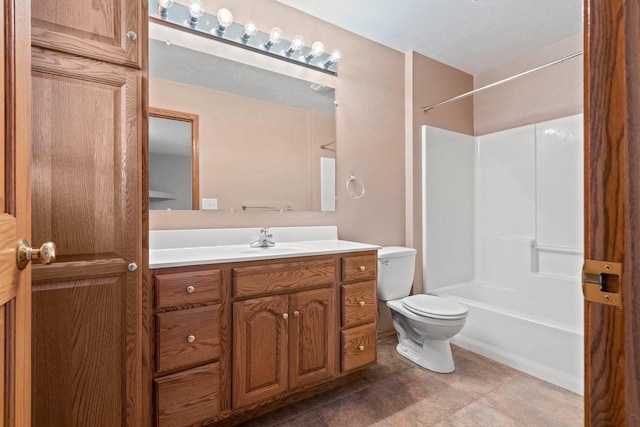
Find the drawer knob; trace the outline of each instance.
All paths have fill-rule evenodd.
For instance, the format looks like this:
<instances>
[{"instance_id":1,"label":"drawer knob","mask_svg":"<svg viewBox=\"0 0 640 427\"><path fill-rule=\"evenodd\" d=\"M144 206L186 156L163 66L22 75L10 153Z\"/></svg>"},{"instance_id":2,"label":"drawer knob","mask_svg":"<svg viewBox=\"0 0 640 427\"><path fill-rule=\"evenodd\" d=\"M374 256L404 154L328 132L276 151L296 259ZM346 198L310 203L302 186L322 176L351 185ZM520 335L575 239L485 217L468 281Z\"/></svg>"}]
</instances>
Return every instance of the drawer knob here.
<instances>
[{"instance_id":1,"label":"drawer knob","mask_svg":"<svg viewBox=\"0 0 640 427\"><path fill-rule=\"evenodd\" d=\"M133 41L137 39L137 34L133 31L128 31L126 34L129 39Z\"/></svg>"},{"instance_id":2,"label":"drawer knob","mask_svg":"<svg viewBox=\"0 0 640 427\"><path fill-rule=\"evenodd\" d=\"M282 318L286 320L287 318L288 320L288 315L287 313L283 313L282 316Z\"/></svg>"},{"instance_id":3,"label":"drawer knob","mask_svg":"<svg viewBox=\"0 0 640 427\"><path fill-rule=\"evenodd\" d=\"M363 265L362 264L359 268L360 271L365 271L366 269L367 268Z\"/></svg>"},{"instance_id":4,"label":"drawer knob","mask_svg":"<svg viewBox=\"0 0 640 427\"><path fill-rule=\"evenodd\" d=\"M195 338L196 339L194 335L190 335L187 337L187 341L190 343L191 343L195 342Z\"/></svg>"},{"instance_id":5,"label":"drawer knob","mask_svg":"<svg viewBox=\"0 0 640 427\"><path fill-rule=\"evenodd\" d=\"M190 294L191 294L195 291L195 287L190 285L186 287L186 292Z\"/></svg>"},{"instance_id":6,"label":"drawer knob","mask_svg":"<svg viewBox=\"0 0 640 427\"><path fill-rule=\"evenodd\" d=\"M360 301L358 302L359 306L363 307L364 305L365 307L365 301Z\"/></svg>"},{"instance_id":7,"label":"drawer knob","mask_svg":"<svg viewBox=\"0 0 640 427\"><path fill-rule=\"evenodd\" d=\"M297 318L297 316L298 318L300 314L299 311L297 311L297 310L293 312L293 316Z\"/></svg>"},{"instance_id":8,"label":"drawer knob","mask_svg":"<svg viewBox=\"0 0 640 427\"><path fill-rule=\"evenodd\" d=\"M364 351L365 347L364 345L359 345L358 348L360 351Z\"/></svg>"}]
</instances>

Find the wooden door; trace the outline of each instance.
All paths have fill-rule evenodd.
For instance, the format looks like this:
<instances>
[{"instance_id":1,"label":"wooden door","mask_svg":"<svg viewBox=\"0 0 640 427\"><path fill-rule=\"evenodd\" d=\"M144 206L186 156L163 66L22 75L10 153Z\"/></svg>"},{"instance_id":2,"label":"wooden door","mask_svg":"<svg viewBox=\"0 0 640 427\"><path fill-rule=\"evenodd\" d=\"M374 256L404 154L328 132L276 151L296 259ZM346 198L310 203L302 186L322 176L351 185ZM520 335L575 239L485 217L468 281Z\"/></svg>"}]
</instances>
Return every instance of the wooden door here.
<instances>
[{"instance_id":1,"label":"wooden door","mask_svg":"<svg viewBox=\"0 0 640 427\"><path fill-rule=\"evenodd\" d=\"M0 148L0 377L2 385L0 389L0 426L27 426L31 424L30 409L30 334L31 308L30 265L20 271L16 264L16 253L17 241L22 238L30 239L30 198L29 169L30 121L29 44L29 7L20 1L4 0L0 8L0 20L2 27L0 34L0 48L4 57L0 70L3 83L0 87L0 133L2 140Z\"/></svg>"},{"instance_id":2,"label":"wooden door","mask_svg":"<svg viewBox=\"0 0 640 427\"><path fill-rule=\"evenodd\" d=\"M144 39L142 32L147 18L144 8L139 0L31 0L32 6L32 43L37 46L129 66L140 67L142 63L142 51L139 37Z\"/></svg>"},{"instance_id":3,"label":"wooden door","mask_svg":"<svg viewBox=\"0 0 640 427\"><path fill-rule=\"evenodd\" d=\"M288 343L288 295L252 299L234 303L233 308L233 408L239 408L282 393L287 390L288 359L287 355Z\"/></svg>"},{"instance_id":4,"label":"wooden door","mask_svg":"<svg viewBox=\"0 0 640 427\"><path fill-rule=\"evenodd\" d=\"M333 288L322 289L300 292L290 295L290 309L291 315L289 329L289 377L291 389L318 381L333 376L335 367L335 300Z\"/></svg>"},{"instance_id":5,"label":"wooden door","mask_svg":"<svg viewBox=\"0 0 640 427\"><path fill-rule=\"evenodd\" d=\"M585 420L587 426L640 426L640 95L640 3L636 0L585 0L585 244L585 259L621 263L621 275L607 274L601 276L603 287L613 294L622 294L622 307L603 304L604 299L597 302L585 301ZM612 301L618 298L613 295L608 298Z\"/></svg>"},{"instance_id":6,"label":"wooden door","mask_svg":"<svg viewBox=\"0 0 640 427\"><path fill-rule=\"evenodd\" d=\"M142 261L141 127L140 94L141 76L137 70L48 50L32 47L32 182L33 239L51 239L57 243L58 262L46 268L33 268L33 422L39 426L132 426L142 424L142 294L141 275L143 268L135 269Z\"/></svg>"}]
</instances>

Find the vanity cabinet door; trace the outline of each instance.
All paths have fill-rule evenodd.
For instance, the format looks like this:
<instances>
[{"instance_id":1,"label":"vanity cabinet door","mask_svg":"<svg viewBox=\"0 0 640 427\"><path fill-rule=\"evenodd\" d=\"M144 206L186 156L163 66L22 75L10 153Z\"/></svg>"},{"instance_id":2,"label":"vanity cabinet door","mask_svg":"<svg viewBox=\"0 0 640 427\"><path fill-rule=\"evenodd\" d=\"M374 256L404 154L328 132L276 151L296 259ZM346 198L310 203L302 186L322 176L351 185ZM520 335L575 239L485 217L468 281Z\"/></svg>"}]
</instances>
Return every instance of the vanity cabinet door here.
<instances>
[{"instance_id":1,"label":"vanity cabinet door","mask_svg":"<svg viewBox=\"0 0 640 427\"><path fill-rule=\"evenodd\" d=\"M290 309L291 315L289 327L290 367L290 385L291 389L334 376L335 354L335 311L334 292L333 288L328 288L297 293L290 295Z\"/></svg>"},{"instance_id":2,"label":"vanity cabinet door","mask_svg":"<svg viewBox=\"0 0 640 427\"><path fill-rule=\"evenodd\" d=\"M32 45L114 63L140 68L143 44L146 39L142 33L146 28L146 12L142 2L138 0L94 0L90 1L70 0L32 0Z\"/></svg>"},{"instance_id":3,"label":"vanity cabinet door","mask_svg":"<svg viewBox=\"0 0 640 427\"><path fill-rule=\"evenodd\" d=\"M233 408L239 408L285 392L288 386L288 296L284 295L250 299L245 301L235 302L233 308Z\"/></svg>"}]
</instances>

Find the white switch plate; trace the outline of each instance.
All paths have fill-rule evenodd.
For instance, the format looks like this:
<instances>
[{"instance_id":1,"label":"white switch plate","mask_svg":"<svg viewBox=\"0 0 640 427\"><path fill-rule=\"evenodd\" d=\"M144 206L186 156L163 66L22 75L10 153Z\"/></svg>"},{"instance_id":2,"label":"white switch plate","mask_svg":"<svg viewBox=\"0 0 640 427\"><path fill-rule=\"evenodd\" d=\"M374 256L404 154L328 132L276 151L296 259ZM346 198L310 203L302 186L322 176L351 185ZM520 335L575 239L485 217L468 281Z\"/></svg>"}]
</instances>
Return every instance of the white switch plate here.
<instances>
[{"instance_id":1,"label":"white switch plate","mask_svg":"<svg viewBox=\"0 0 640 427\"><path fill-rule=\"evenodd\" d=\"M203 210L217 210L218 208L218 204L217 199L210 199L204 198L202 199L201 208Z\"/></svg>"}]
</instances>

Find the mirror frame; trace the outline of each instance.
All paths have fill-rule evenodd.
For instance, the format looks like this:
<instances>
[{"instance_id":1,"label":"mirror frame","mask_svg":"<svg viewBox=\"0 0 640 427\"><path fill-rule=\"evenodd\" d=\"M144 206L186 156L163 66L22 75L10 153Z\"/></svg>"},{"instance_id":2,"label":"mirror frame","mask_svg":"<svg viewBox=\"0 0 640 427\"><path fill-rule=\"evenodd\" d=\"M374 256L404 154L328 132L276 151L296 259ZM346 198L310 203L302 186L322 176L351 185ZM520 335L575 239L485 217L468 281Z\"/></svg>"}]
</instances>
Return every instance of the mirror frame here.
<instances>
[{"instance_id":1,"label":"mirror frame","mask_svg":"<svg viewBox=\"0 0 640 427\"><path fill-rule=\"evenodd\" d=\"M152 107L149 107L149 117L154 117L182 121L191 123L192 151L192 210L200 210L199 187L199 115L195 114L164 109Z\"/></svg>"}]
</instances>

